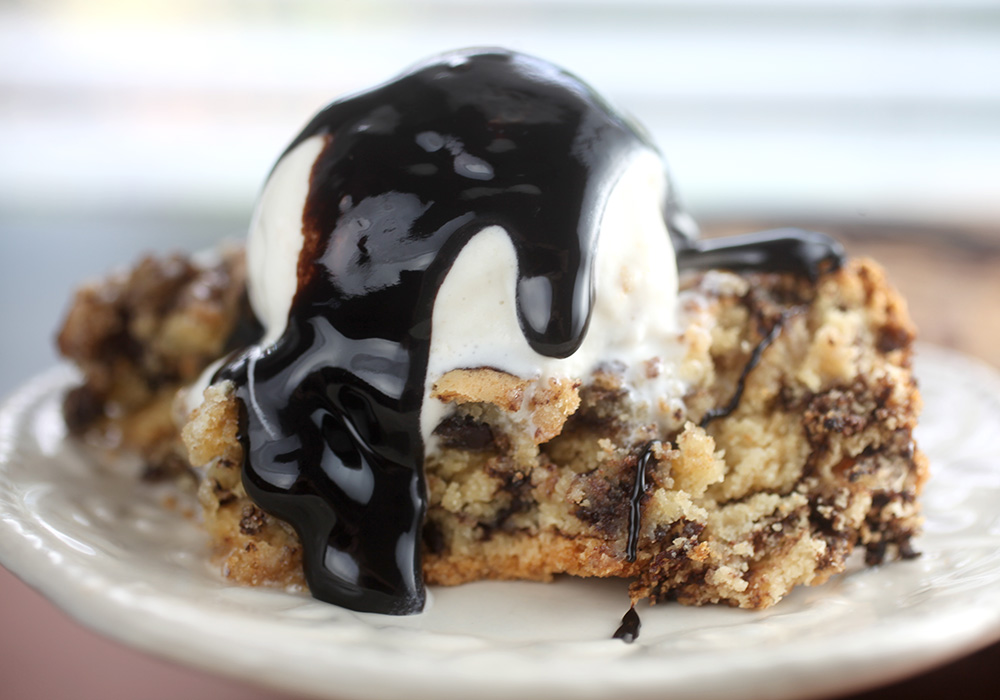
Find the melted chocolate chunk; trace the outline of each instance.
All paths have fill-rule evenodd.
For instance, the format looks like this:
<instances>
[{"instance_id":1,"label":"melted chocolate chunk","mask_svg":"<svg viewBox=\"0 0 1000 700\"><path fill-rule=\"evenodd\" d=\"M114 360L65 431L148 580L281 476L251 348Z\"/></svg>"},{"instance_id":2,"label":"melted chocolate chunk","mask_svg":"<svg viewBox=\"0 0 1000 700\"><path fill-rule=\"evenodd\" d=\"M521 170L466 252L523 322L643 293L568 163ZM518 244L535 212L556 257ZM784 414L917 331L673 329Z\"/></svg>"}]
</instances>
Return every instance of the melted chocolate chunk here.
<instances>
[{"instance_id":1,"label":"melted chocolate chunk","mask_svg":"<svg viewBox=\"0 0 1000 700\"><path fill-rule=\"evenodd\" d=\"M323 138L324 146L313 167L303 218L304 245L298 263L298 284L284 335L267 350L253 346L220 370L215 380L233 379L241 408L240 440L244 449L243 483L249 496L265 511L292 524L303 543L305 577L314 597L354 609L397 614L420 612L425 601L419 546L426 505L420 416L435 294L468 239L492 224L504 227L515 249L518 263L517 310L524 336L537 353L553 357L571 356L583 340L591 313L593 256L603 201L636 149L652 147L582 82L547 63L518 54L492 51L455 53L440 57L381 87L335 103L319 113L289 147L289 151L308 139ZM684 216L665 192L664 217L677 242L681 268L749 267L798 271L811 276L831 260L831 246L813 236L772 235L720 243L691 240L682 235Z\"/></svg>"}]
</instances>

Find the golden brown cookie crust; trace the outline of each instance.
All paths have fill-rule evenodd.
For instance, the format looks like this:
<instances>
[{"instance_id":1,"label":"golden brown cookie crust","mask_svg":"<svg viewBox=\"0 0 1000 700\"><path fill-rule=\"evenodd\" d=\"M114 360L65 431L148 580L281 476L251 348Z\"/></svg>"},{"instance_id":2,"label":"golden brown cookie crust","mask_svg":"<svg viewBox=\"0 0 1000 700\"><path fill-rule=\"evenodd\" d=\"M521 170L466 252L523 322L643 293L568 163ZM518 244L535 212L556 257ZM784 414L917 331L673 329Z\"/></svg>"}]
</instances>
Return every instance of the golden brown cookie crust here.
<instances>
[{"instance_id":1,"label":"golden brown cookie crust","mask_svg":"<svg viewBox=\"0 0 1000 700\"><path fill-rule=\"evenodd\" d=\"M918 497L927 477L927 462L912 440L921 401L910 369L914 329L903 302L875 263L860 259L812 284L789 275L712 272L686 277L681 299L693 323L683 332L683 358L675 369L690 387L682 404L659 429L630 396L615 367L603 368L591 377L539 383L487 368L455 370L437 381L431 395L456 409L435 432L440 447L425 459L428 499L423 555L425 580L445 586L482 579L548 580L558 574L631 577L631 598L699 604L722 602L752 609L771 606L797 585L816 585L843 570L852 551L861 548L869 564L914 553L909 541L920 529ZM227 578L254 585L303 586L300 545L292 528L259 510L243 492L240 474L242 451L236 438L239 409L230 385L213 385L184 428L183 438L191 464L202 472L199 494L207 527ZM95 315L95 328L113 327L104 308L88 297L77 303L66 324L64 350L84 365L87 382L109 397L128 391L132 369L106 363L76 339L81 316ZM635 561L628 560L629 505L641 454L655 440L648 462ZM705 413L731 403L753 350L773 331L777 334L742 383L742 395L730 414L704 422ZM128 420L138 421L149 400L136 402ZM158 445L176 438L175 431L154 438ZM235 306L219 304L220 313L236 315Z\"/></svg>"}]
</instances>

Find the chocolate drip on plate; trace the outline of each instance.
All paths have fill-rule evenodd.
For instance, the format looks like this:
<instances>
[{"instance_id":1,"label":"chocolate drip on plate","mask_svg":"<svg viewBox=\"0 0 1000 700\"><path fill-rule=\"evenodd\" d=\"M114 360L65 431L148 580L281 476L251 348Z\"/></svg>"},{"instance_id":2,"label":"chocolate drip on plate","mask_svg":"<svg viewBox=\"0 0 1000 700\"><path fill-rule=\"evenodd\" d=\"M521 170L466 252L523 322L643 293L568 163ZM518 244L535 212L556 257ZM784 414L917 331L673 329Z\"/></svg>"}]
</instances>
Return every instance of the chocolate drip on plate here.
<instances>
[{"instance_id":1,"label":"chocolate drip on plate","mask_svg":"<svg viewBox=\"0 0 1000 700\"><path fill-rule=\"evenodd\" d=\"M624 614L620 625L613 635L613 638L620 639L626 643L632 643L638 638L641 625L641 621L633 606Z\"/></svg>"}]
</instances>

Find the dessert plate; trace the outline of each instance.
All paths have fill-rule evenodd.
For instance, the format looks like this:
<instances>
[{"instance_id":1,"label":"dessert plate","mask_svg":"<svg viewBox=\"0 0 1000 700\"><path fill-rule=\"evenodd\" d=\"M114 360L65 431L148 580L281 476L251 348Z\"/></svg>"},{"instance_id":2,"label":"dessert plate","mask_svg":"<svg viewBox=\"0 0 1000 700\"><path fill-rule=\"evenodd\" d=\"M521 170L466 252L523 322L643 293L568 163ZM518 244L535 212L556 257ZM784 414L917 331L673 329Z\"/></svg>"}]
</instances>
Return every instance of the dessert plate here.
<instances>
[{"instance_id":1,"label":"dessert plate","mask_svg":"<svg viewBox=\"0 0 1000 700\"><path fill-rule=\"evenodd\" d=\"M225 584L205 561L206 540L184 502L164 507L171 494L162 487L138 483L125 465L102 463L67 439L59 411L61 393L73 380L72 370L58 367L28 383L0 408L0 562L87 626L127 644L173 660L280 689L323 698L532 698L726 698L799 698L845 692L900 678L1000 638L1000 511L1000 373L956 353L922 345L916 367L927 406L917 439L932 461L933 476L925 494L926 532L917 542L921 558L869 569L860 566L820 587L798 590L770 610L754 612L718 607L688 608L673 604L638 608L643 624L639 639L632 645L610 638L628 605L624 582L563 579L551 584L489 582L431 590L431 605L422 615L402 618L353 613L292 592L241 588Z\"/></svg>"}]
</instances>

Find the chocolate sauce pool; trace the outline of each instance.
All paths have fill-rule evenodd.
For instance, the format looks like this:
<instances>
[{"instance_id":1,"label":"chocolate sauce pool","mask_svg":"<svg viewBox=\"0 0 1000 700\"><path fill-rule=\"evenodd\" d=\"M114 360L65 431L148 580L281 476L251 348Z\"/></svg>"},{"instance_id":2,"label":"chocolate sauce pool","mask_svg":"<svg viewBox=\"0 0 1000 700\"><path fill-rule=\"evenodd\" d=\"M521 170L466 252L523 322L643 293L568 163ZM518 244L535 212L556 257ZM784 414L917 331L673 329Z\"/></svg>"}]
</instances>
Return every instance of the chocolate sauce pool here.
<instances>
[{"instance_id":1,"label":"chocolate sauce pool","mask_svg":"<svg viewBox=\"0 0 1000 700\"><path fill-rule=\"evenodd\" d=\"M243 481L249 496L264 510L292 524L302 540L306 580L314 597L357 610L396 614L420 612L426 598L421 574L420 533L426 505L420 418L435 296L454 260L471 237L489 225L499 225L510 235L518 260L517 310L524 336L535 352L565 358L580 347L591 313L593 253L604 200L636 150L652 146L581 81L543 61L513 53L493 51L448 54L424 64L391 83L333 104L317 115L288 149L316 136L326 143L313 168L303 218L304 245L298 264L298 285L284 334L270 349L251 348L220 370L215 380L233 379L241 408L240 439L244 449ZM673 230L677 212L664 192L664 211L682 267L755 266L809 273L839 254L830 239L780 232L758 244L745 237L733 244L692 240Z\"/></svg>"}]
</instances>

